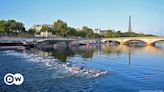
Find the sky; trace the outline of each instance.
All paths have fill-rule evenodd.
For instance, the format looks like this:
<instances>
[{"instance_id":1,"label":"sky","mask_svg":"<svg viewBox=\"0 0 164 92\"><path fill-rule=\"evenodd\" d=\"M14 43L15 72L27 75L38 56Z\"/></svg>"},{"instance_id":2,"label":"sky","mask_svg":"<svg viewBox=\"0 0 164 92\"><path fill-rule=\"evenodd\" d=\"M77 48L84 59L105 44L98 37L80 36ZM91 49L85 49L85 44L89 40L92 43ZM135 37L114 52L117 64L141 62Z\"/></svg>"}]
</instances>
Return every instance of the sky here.
<instances>
[{"instance_id":1,"label":"sky","mask_svg":"<svg viewBox=\"0 0 164 92\"><path fill-rule=\"evenodd\" d=\"M158 35L164 36L164 0L0 0L0 20L3 20L14 19L20 22L23 22L27 30L28 29L33 25L36 24L51 24L58 19L60 19L64 21L68 24L68 26L76 28L80 28L83 26L87 26L92 28L95 29L97 28L105 30L108 29L113 29L117 31L119 30L124 31L124 32L128 30L128 20L129 16L131 16L132 24L132 31L141 33L140 32Z\"/></svg>"}]
</instances>

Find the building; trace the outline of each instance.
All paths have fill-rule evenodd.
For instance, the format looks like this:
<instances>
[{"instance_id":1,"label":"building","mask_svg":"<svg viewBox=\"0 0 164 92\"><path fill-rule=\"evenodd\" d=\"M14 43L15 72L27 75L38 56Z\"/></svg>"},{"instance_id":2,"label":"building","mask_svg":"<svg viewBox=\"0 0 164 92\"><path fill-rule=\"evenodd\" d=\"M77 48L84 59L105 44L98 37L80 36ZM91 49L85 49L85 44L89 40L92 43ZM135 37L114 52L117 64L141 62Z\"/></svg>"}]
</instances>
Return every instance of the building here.
<instances>
[{"instance_id":1,"label":"building","mask_svg":"<svg viewBox=\"0 0 164 92\"><path fill-rule=\"evenodd\" d=\"M38 33L39 33L42 28L42 25L34 25L30 28L33 29L35 29L37 34Z\"/></svg>"},{"instance_id":2,"label":"building","mask_svg":"<svg viewBox=\"0 0 164 92\"><path fill-rule=\"evenodd\" d=\"M35 29L37 34L38 32L39 34L34 35L37 37L52 37L53 36L52 33L45 30L44 32L41 32L42 27L45 26L50 27L48 28L53 28L53 25L48 24L45 24L41 25L34 25L30 28L33 29Z\"/></svg>"},{"instance_id":3,"label":"building","mask_svg":"<svg viewBox=\"0 0 164 92\"><path fill-rule=\"evenodd\" d=\"M46 26L50 28L53 28L53 25L48 24L44 24L42 25L34 25L30 28L33 29L34 29L38 32L40 32L43 26Z\"/></svg>"},{"instance_id":4,"label":"building","mask_svg":"<svg viewBox=\"0 0 164 92\"><path fill-rule=\"evenodd\" d=\"M40 32L40 37L53 37L53 34L50 32L46 31L44 32Z\"/></svg>"},{"instance_id":5,"label":"building","mask_svg":"<svg viewBox=\"0 0 164 92\"><path fill-rule=\"evenodd\" d=\"M93 32L101 35L105 34L107 30L95 29L94 28Z\"/></svg>"}]
</instances>

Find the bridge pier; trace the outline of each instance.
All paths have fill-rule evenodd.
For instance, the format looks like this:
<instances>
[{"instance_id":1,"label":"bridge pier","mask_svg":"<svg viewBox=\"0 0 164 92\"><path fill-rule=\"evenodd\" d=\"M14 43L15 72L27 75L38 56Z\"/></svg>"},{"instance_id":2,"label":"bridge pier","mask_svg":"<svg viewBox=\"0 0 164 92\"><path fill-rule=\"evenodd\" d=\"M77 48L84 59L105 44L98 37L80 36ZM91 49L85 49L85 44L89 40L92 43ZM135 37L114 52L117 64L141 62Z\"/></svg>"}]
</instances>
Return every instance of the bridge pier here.
<instances>
[{"instance_id":1,"label":"bridge pier","mask_svg":"<svg viewBox=\"0 0 164 92\"><path fill-rule=\"evenodd\" d=\"M124 42L120 42L120 45L126 45L126 43Z\"/></svg>"},{"instance_id":2,"label":"bridge pier","mask_svg":"<svg viewBox=\"0 0 164 92\"><path fill-rule=\"evenodd\" d=\"M155 43L146 43L146 46L155 46Z\"/></svg>"}]
</instances>

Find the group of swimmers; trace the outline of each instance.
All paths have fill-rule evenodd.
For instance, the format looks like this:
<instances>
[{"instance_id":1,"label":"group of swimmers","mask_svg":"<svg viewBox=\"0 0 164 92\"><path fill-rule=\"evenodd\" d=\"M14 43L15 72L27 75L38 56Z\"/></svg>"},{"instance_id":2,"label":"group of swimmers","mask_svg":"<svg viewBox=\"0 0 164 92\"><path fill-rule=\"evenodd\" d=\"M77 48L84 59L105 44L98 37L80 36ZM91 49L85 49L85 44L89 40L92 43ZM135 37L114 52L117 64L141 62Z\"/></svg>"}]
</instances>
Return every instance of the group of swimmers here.
<instances>
[{"instance_id":1,"label":"group of swimmers","mask_svg":"<svg viewBox=\"0 0 164 92\"><path fill-rule=\"evenodd\" d=\"M101 70L90 68L83 66L74 65L69 62L67 63L62 63L58 64L58 60L57 62L49 62L50 65L54 64L55 68L59 68L57 69L62 70L63 73L71 75L75 75L86 76L93 77L97 77L101 75L104 75L108 73L109 72L105 70Z\"/></svg>"}]
</instances>

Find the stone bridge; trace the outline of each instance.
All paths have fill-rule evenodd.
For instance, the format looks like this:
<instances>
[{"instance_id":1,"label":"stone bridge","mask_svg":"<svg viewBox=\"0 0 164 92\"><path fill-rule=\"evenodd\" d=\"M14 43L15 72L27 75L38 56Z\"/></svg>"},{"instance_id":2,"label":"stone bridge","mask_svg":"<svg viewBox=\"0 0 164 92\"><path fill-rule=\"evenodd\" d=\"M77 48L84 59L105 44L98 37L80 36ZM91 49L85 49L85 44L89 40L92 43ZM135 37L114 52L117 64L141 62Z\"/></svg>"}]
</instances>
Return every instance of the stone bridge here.
<instances>
[{"instance_id":1,"label":"stone bridge","mask_svg":"<svg viewBox=\"0 0 164 92\"><path fill-rule=\"evenodd\" d=\"M120 44L125 45L129 43L130 42L135 41L144 42L146 46L147 45L151 45L154 46L156 42L160 41L164 41L164 37L121 37L119 38L103 38L102 41L103 43L107 43L112 41L117 42Z\"/></svg>"},{"instance_id":2,"label":"stone bridge","mask_svg":"<svg viewBox=\"0 0 164 92\"><path fill-rule=\"evenodd\" d=\"M91 43L89 44L94 43L99 43L102 41L99 39L90 39L84 38L86 39L82 38L78 39L73 38L75 39L71 38L40 38L38 39L39 38L35 39L34 38L35 42L40 43L46 43L46 42L55 44L55 43L59 42L63 42L67 44L68 45L82 44L84 44Z\"/></svg>"},{"instance_id":3,"label":"stone bridge","mask_svg":"<svg viewBox=\"0 0 164 92\"><path fill-rule=\"evenodd\" d=\"M38 38L34 39L34 40L39 43L44 42L68 42L68 43L76 40L77 39L65 38Z\"/></svg>"},{"instance_id":4,"label":"stone bridge","mask_svg":"<svg viewBox=\"0 0 164 92\"><path fill-rule=\"evenodd\" d=\"M70 46L70 42L71 43L74 41L76 41L76 39L70 38L34 38L33 41L35 42L36 46L36 47L41 48L53 48L54 46L54 44L58 44L68 47Z\"/></svg>"}]
</instances>

